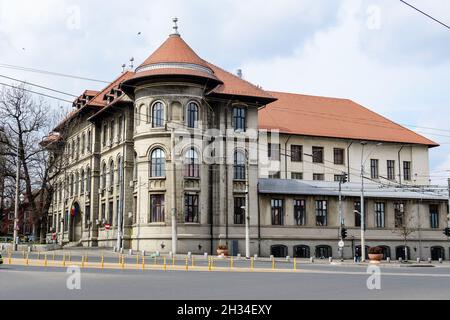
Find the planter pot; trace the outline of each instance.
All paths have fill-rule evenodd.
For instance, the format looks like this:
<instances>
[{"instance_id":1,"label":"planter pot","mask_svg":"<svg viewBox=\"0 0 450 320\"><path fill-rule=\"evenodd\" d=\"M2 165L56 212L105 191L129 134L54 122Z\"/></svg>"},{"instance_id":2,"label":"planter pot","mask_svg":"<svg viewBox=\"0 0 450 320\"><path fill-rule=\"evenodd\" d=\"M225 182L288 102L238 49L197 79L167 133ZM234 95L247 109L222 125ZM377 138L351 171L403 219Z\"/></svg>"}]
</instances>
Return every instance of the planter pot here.
<instances>
[{"instance_id":1,"label":"planter pot","mask_svg":"<svg viewBox=\"0 0 450 320\"><path fill-rule=\"evenodd\" d=\"M229 254L229 253L228 249L217 249L217 252L218 256L223 256L221 255L228 256Z\"/></svg>"},{"instance_id":2,"label":"planter pot","mask_svg":"<svg viewBox=\"0 0 450 320\"><path fill-rule=\"evenodd\" d=\"M382 254L369 254L369 258L371 263L376 264L380 263L380 261L382 261L384 255Z\"/></svg>"}]
</instances>

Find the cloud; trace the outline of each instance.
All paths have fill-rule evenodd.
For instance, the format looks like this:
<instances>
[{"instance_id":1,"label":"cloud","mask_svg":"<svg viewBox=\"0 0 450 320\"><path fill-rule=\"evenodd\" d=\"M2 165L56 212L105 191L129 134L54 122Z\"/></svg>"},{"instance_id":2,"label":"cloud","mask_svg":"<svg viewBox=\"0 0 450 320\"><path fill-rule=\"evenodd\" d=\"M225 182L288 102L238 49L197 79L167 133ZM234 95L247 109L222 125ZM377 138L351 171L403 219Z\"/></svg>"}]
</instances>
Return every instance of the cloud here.
<instances>
[{"instance_id":1,"label":"cloud","mask_svg":"<svg viewBox=\"0 0 450 320\"><path fill-rule=\"evenodd\" d=\"M171 31L173 15L180 17L180 33L200 56L231 71L241 67L247 79L267 89L350 98L399 122L419 126L444 128L448 127L450 92L447 85L450 81L449 30L397 1L385 0L370 1L366 0L332 1L328 0L234 1L179 0L98 1L40 0L38 7L34 0L0 1L0 64L12 64L108 80L115 78L121 72L121 65L133 57L140 63L163 42ZM0 73L49 86L78 95L85 89L101 89L101 84L16 71L0 68ZM445 21L450 22L450 2L445 0L425 1L409 0L415 5ZM450 144L431 150L433 168L445 166ZM450 133L418 129L417 131L445 135L449 137L428 135L439 142L450 142Z\"/></svg>"}]
</instances>

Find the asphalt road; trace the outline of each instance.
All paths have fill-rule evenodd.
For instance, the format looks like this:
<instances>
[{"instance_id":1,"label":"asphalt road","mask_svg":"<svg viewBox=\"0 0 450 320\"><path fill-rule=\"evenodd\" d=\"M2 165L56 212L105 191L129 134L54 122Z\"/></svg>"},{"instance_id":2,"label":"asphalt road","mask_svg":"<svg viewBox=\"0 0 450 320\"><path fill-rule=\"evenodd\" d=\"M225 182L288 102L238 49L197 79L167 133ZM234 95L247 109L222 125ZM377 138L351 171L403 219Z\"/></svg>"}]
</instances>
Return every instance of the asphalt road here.
<instances>
[{"instance_id":1,"label":"asphalt road","mask_svg":"<svg viewBox=\"0 0 450 320\"><path fill-rule=\"evenodd\" d=\"M66 283L69 276L63 268L26 267L3 265L0 269L0 299L111 299L120 299L183 300L187 299L216 300L267 299L282 300L341 299L450 299L450 268L382 268L381 279L381 290L369 290L366 284L369 276L364 267L359 267L312 265L305 267L298 273L266 273L170 271L106 270L98 270L82 269L81 274L81 290L68 290Z\"/></svg>"}]
</instances>

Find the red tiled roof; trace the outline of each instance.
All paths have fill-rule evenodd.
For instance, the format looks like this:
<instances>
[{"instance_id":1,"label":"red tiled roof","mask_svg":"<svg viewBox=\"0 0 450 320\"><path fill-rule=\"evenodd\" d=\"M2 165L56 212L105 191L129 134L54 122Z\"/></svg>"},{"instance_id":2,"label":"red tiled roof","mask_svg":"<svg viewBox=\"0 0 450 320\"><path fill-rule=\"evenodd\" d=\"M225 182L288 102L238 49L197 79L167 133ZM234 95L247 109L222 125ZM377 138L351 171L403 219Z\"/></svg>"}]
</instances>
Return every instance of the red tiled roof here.
<instances>
[{"instance_id":1,"label":"red tiled roof","mask_svg":"<svg viewBox=\"0 0 450 320\"><path fill-rule=\"evenodd\" d=\"M432 147L438 146L438 144L406 128L401 126L370 110L350 100L276 92L270 92L277 100L259 111L259 128L268 130L277 129L282 133L337 138L386 142L391 142L426 145Z\"/></svg>"},{"instance_id":2,"label":"red tiled roof","mask_svg":"<svg viewBox=\"0 0 450 320\"><path fill-rule=\"evenodd\" d=\"M93 99L89 101L88 105L92 106L96 106L102 108L106 106L106 103L103 98L105 94L109 94L109 93L113 88L117 87L123 82L131 78L134 74L134 72L128 71L123 73L120 76L110 84L96 95Z\"/></svg>"},{"instance_id":3,"label":"red tiled roof","mask_svg":"<svg viewBox=\"0 0 450 320\"><path fill-rule=\"evenodd\" d=\"M147 58L141 66L164 63L183 63L199 65L208 68L207 63L197 55L189 45L178 35L171 35L154 53Z\"/></svg>"},{"instance_id":4,"label":"red tiled roof","mask_svg":"<svg viewBox=\"0 0 450 320\"><path fill-rule=\"evenodd\" d=\"M258 97L265 98L271 100L275 100L275 98L269 93L245 80L210 63L207 65L213 70L215 74L223 83L212 91L219 94L234 95L245 96Z\"/></svg>"}]
</instances>

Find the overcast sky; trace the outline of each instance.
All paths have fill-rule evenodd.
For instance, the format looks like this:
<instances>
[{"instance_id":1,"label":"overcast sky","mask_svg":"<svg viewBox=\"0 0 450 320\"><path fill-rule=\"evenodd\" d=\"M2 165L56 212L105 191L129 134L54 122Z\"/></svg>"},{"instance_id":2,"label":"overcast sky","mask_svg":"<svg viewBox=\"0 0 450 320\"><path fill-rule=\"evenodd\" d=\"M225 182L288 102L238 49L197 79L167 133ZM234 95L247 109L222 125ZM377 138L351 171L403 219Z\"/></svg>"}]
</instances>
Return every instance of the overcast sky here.
<instances>
[{"instance_id":1,"label":"overcast sky","mask_svg":"<svg viewBox=\"0 0 450 320\"><path fill-rule=\"evenodd\" d=\"M246 79L267 89L317 95L349 98L442 144L442 146L431 151L431 161L435 183L443 183L450 170L450 71L450 30L396 0L272 0L222 1L201 0L190 1L148 0L125 1L65 0L0 0L0 63L40 69L110 81L121 73L121 65L134 56L137 66L164 41L172 30L171 17L178 16L181 35L202 58L233 72L242 68ZM102 89L101 83L70 79L8 69L0 67L0 74L34 82L77 95L86 89ZM450 0L408 0L414 5L450 25ZM0 78L0 82L11 83L7 79ZM50 102L57 108L60 102Z\"/></svg>"}]
</instances>

